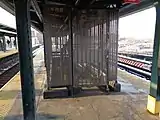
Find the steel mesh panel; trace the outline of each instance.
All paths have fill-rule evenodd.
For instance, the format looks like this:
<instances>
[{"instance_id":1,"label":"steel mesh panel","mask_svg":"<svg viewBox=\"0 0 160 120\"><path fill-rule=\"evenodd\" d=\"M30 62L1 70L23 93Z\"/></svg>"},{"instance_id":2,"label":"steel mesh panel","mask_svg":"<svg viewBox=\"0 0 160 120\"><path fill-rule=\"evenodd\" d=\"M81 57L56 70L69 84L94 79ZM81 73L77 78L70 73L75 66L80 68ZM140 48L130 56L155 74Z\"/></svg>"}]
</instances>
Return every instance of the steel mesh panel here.
<instances>
[{"instance_id":1,"label":"steel mesh panel","mask_svg":"<svg viewBox=\"0 0 160 120\"><path fill-rule=\"evenodd\" d=\"M106 85L108 80L116 80L117 72L117 43L118 39L117 35L118 25L118 14L117 16L118 11L109 11L99 10L98 12L96 11L97 12L91 11L96 14L89 13L91 14L86 14L86 18L85 19L85 13L83 17L79 18L77 15L76 25L74 37L73 48L74 64L74 85L77 86L91 86Z\"/></svg>"},{"instance_id":2,"label":"steel mesh panel","mask_svg":"<svg viewBox=\"0 0 160 120\"><path fill-rule=\"evenodd\" d=\"M45 30L44 34L46 43L45 42L46 48L47 73L48 85L49 87L68 86L72 85L75 86L94 86L107 85L109 80L116 80L117 76L117 64L118 32L118 10L90 10L86 12L79 10L79 12L73 21L72 27L73 31L73 43L72 45L70 31L68 27L68 32L62 30L58 34L54 34L57 32L51 27L58 22L47 14L45 14L44 19L45 23L44 26ZM47 13L47 8L43 10ZM70 27L71 23L68 23ZM71 79L73 75L73 80Z\"/></svg>"},{"instance_id":3,"label":"steel mesh panel","mask_svg":"<svg viewBox=\"0 0 160 120\"><path fill-rule=\"evenodd\" d=\"M109 65L108 71L109 69L108 74L108 79L111 80L116 80L117 78L117 62L118 46L118 12L110 12L109 17L110 15L109 19L110 18L109 22L110 26L109 24L109 31L108 29L109 35L109 46L110 46L108 58L108 67Z\"/></svg>"},{"instance_id":4,"label":"steel mesh panel","mask_svg":"<svg viewBox=\"0 0 160 120\"><path fill-rule=\"evenodd\" d=\"M70 47L69 43L69 39L67 39L67 36L63 36L62 34L60 35L64 37L54 37L52 43L53 47L52 48L52 75L52 79L51 83L50 83L52 87L61 86L67 86L71 85L71 66L70 62L71 60L70 53L68 48Z\"/></svg>"},{"instance_id":5,"label":"steel mesh panel","mask_svg":"<svg viewBox=\"0 0 160 120\"><path fill-rule=\"evenodd\" d=\"M44 17L44 33L46 49L46 60L47 66L46 64L47 76L47 84L49 88L54 87L68 86L71 85L71 74L72 76L71 67L71 54L70 40L67 34L64 34L63 31L59 33L57 33L57 30L55 26L59 24L59 20L58 22L54 17L50 15L52 8L48 7L44 7L43 12L45 12Z\"/></svg>"}]
</instances>

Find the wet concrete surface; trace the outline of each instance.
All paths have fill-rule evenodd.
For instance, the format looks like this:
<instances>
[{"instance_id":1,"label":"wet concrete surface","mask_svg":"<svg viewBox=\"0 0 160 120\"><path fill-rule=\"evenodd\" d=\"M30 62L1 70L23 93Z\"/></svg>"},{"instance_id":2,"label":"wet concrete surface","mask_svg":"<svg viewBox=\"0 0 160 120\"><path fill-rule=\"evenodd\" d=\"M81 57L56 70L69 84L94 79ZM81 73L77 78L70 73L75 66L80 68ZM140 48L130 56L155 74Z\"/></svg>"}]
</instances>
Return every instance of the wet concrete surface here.
<instances>
[{"instance_id":1,"label":"wet concrete surface","mask_svg":"<svg viewBox=\"0 0 160 120\"><path fill-rule=\"evenodd\" d=\"M43 117L44 118L39 118L39 120L157 120L160 118L157 116L152 115L147 111L146 107L149 84L140 79L142 78L137 78L134 76L129 74L124 71L118 70L118 80L121 85L122 85L122 89L121 92L111 92L107 94L95 88L87 90L82 92L74 98L61 98L42 100L38 109L38 115L42 115ZM48 118L47 115L51 116L51 118Z\"/></svg>"},{"instance_id":2,"label":"wet concrete surface","mask_svg":"<svg viewBox=\"0 0 160 120\"><path fill-rule=\"evenodd\" d=\"M36 67L37 65L37 71L39 78L36 79L35 83L37 91L38 94L35 94L39 97L36 97L38 102L36 103L37 107L36 110L37 116L36 120L157 120L160 118L157 116L151 115L147 110L146 108L148 91L149 89L149 82L147 82L124 71L118 70L118 79L119 83L123 86L120 88L122 88L121 92L111 92L108 94L99 90L100 89L94 88L90 88L81 92L73 98L69 98L65 97L65 98L43 99L42 98L42 90L43 86L42 84L44 79L47 79L40 73L44 73L46 71L38 69L43 67L40 67L40 63L44 61L40 61L35 64ZM21 95L20 96L19 102L18 99L17 99L10 112L7 116L5 120L22 120L23 117L22 114ZM43 59L43 55L38 59Z\"/></svg>"}]
</instances>

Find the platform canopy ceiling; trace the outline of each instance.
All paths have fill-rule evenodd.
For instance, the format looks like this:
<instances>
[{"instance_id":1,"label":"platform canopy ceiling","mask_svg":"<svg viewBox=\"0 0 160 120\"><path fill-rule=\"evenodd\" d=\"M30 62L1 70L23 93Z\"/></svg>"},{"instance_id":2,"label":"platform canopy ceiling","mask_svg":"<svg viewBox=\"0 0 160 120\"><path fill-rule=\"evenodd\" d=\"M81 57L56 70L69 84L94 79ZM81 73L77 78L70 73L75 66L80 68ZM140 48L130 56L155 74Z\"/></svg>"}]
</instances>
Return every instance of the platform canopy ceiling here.
<instances>
[{"instance_id":1,"label":"platform canopy ceiling","mask_svg":"<svg viewBox=\"0 0 160 120\"><path fill-rule=\"evenodd\" d=\"M153 5L153 3L156 1L152 0L139 0L141 1L140 4L136 5L137 4L124 3L123 0L31 0L31 5L30 9L31 19L32 25L39 29L39 30L43 31L42 22L43 24L43 14L46 14L42 12L43 7L46 6L52 8L50 12L51 16L52 16L59 21L60 26L56 26L55 24L55 27L59 27L63 24L64 24L68 21L69 9L67 8L72 8L73 15L77 13L75 12L79 9L86 9L84 10L93 9L115 9L115 8L120 10L120 15L125 15L140 9L146 7ZM1 7L2 7L11 13L14 14L14 0L2 0L0 1Z\"/></svg>"},{"instance_id":2,"label":"platform canopy ceiling","mask_svg":"<svg viewBox=\"0 0 160 120\"><path fill-rule=\"evenodd\" d=\"M4 35L11 36L15 36L16 34L16 29L10 27L6 25L0 23L0 36Z\"/></svg>"}]
</instances>

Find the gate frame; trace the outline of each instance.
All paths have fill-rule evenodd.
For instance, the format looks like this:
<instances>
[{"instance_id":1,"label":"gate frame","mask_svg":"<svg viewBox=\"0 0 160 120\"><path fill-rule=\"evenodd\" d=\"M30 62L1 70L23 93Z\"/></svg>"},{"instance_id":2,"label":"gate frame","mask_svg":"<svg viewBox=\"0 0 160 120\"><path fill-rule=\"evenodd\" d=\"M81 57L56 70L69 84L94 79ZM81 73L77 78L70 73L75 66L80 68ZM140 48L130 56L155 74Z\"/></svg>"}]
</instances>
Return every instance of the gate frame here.
<instances>
[{"instance_id":1,"label":"gate frame","mask_svg":"<svg viewBox=\"0 0 160 120\"><path fill-rule=\"evenodd\" d=\"M73 69L74 65L74 62L73 64L74 59L73 52L73 45L74 47L73 42L73 15L72 10L73 9L69 8L70 10L68 23L69 25L69 36L70 42L69 40L71 49L70 53L71 52L70 56L71 54L71 67L70 65L71 69L71 85L66 85L66 86L68 90L68 94L69 96L73 96L75 92L73 91L77 91L74 83L75 83L74 78L74 70L73 72L74 68ZM117 91L120 91L121 87L120 88L120 84L118 84L117 79L113 80L109 80L108 77L109 73L108 69L107 70L108 75L106 75L107 77L106 81L107 81L106 85L102 85L97 87L105 89L108 93L109 90ZM49 83L51 79L50 80L51 73L52 75L51 70L52 72L51 67L53 66L49 66L50 69L48 70L51 72L46 73L49 75L47 75L49 79L48 81L47 79L47 87L49 91L50 88ZM99 31L98 29L98 33L101 34L99 30L102 29L103 29L104 23L100 25L98 25ZM117 39L116 41L118 44L118 34L115 36L117 36L116 39ZM45 94L46 92L44 92L44 97L45 98L48 96L46 95ZM109 27L108 32L110 32L110 27L109 29L110 25ZM117 21L117 28L118 26L118 19ZM110 40L112 39L108 38L109 42L110 42ZM95 25L94 27L94 33L95 31ZM95 19L93 23L95 24ZM108 23L110 24L110 19ZM104 37L102 36L97 36L100 37ZM108 67L109 69L109 66L108 66L109 64L107 64ZM107 27L107 24L105 21L106 25ZM99 28L100 26L103 28ZM107 33L107 29L106 27L106 31ZM46 59L50 59L48 58L46 57ZM62 87L64 86L60 86L58 87ZM118 33L118 29L117 32L115 33ZM49 41L51 41L50 38ZM80 90L79 88L78 92ZM108 11L107 9L106 12ZM50 31L45 31L48 32ZM107 40L107 35L106 38ZM100 39L99 37L98 39ZM117 49L116 51L118 51ZM50 61L52 61L51 59ZM79 87L81 87L80 85ZM117 72L116 73L117 75Z\"/></svg>"}]
</instances>

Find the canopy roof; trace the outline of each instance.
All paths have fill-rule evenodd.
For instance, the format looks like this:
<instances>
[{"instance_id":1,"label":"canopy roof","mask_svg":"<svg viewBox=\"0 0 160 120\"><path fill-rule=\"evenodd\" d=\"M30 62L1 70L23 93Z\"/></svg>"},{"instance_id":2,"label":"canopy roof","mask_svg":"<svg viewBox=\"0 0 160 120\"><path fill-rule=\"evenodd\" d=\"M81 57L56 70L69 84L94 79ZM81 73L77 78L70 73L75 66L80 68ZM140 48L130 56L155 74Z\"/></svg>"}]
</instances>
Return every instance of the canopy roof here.
<instances>
[{"instance_id":1,"label":"canopy roof","mask_svg":"<svg viewBox=\"0 0 160 120\"><path fill-rule=\"evenodd\" d=\"M0 35L14 36L16 35L16 29L10 27L6 25L0 23Z\"/></svg>"},{"instance_id":2,"label":"canopy roof","mask_svg":"<svg viewBox=\"0 0 160 120\"><path fill-rule=\"evenodd\" d=\"M31 5L30 9L31 19L32 25L33 25L37 28L42 31L43 15L41 15L46 13L42 13L43 9L42 11L43 6L47 6L53 8L50 12L51 15L58 20L60 24L64 24L68 19L68 15L69 11L65 8L72 8L73 13L77 14L76 13L76 10L79 9L86 9L84 10L93 9L119 9L120 13L120 14L118 15L123 16L136 12L145 8L153 6L153 2L154 4L155 0L141 0L139 4L134 4L124 3L123 0L31 0ZM0 3L1 7L2 7L11 13L14 14L14 5L13 1L15 0L1 0ZM55 27L57 27L56 25Z\"/></svg>"}]
</instances>

